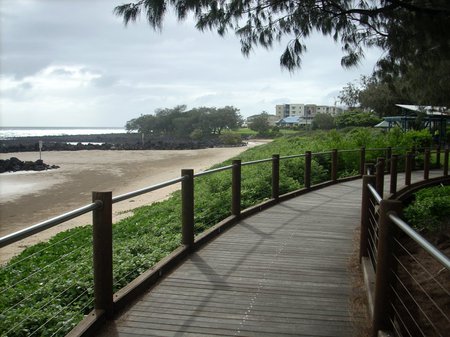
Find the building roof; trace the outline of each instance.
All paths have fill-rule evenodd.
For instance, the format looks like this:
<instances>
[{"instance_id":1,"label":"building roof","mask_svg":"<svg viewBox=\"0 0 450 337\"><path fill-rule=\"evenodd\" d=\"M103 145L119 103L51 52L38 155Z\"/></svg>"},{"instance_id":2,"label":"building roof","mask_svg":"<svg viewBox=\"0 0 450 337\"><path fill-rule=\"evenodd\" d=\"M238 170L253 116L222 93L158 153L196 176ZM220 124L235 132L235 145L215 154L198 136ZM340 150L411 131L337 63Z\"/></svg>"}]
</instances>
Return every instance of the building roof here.
<instances>
[{"instance_id":1,"label":"building roof","mask_svg":"<svg viewBox=\"0 0 450 337\"><path fill-rule=\"evenodd\" d=\"M298 116L288 116L290 117L286 117L280 120L279 123L286 124L298 124L300 121L300 117Z\"/></svg>"},{"instance_id":2,"label":"building roof","mask_svg":"<svg viewBox=\"0 0 450 337\"><path fill-rule=\"evenodd\" d=\"M447 107L433 106L428 106L412 105L396 104L396 106L397 106L404 109L416 112L420 112L424 111L429 115L435 115L448 114L448 109Z\"/></svg>"}]
</instances>

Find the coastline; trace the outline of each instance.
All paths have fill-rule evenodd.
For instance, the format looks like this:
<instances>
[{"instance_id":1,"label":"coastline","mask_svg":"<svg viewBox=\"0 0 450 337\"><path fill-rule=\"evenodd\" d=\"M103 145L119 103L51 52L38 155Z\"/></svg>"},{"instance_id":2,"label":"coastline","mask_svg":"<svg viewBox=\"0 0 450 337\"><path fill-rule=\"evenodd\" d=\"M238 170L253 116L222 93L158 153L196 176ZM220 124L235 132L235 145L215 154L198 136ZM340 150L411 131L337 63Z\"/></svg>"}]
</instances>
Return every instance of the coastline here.
<instances>
[{"instance_id":1,"label":"coastline","mask_svg":"<svg viewBox=\"0 0 450 337\"><path fill-rule=\"evenodd\" d=\"M217 148L190 150L154 150L120 151L84 150L75 152L67 151L42 152L42 160L51 165L59 165L59 169L37 172L26 171L0 174L0 237L9 234L90 203L92 191L112 191L114 196L129 192L175 178L180 176L181 169L188 168L198 172L237 155L250 147L262 144L264 142L254 142L245 147ZM92 223L90 214L87 214L0 249L0 263L3 263L30 245L47 240L59 232L78 226ZM113 205L113 221L115 222L132 214L133 209L165 198L180 186L176 185L143 195ZM21 160L37 160L40 152L0 153L0 160L15 156Z\"/></svg>"}]
</instances>

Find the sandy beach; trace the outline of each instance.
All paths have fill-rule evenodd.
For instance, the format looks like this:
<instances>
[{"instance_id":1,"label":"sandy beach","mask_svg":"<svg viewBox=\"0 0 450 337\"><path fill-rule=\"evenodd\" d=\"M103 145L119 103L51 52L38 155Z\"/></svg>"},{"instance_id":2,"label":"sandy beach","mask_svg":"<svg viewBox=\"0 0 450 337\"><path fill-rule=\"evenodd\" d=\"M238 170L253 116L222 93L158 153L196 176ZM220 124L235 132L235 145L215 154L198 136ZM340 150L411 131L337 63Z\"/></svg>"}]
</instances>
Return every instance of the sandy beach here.
<instances>
[{"instance_id":1,"label":"sandy beach","mask_svg":"<svg viewBox=\"0 0 450 337\"><path fill-rule=\"evenodd\" d=\"M195 150L98 151L54 152L42 152L42 158L46 164L60 166L59 169L36 172L5 173L0 175L0 236L6 235L90 203L92 191L112 191L114 196L129 192L175 178L179 177L182 169L193 169L196 173L204 170L217 163L237 155L248 147L238 147L236 148L214 148ZM0 261L4 262L27 246L47 239L60 231L77 226L91 223L90 213L11 245L0 250ZM113 212L113 220L116 221L131 214L132 209L164 198L180 186L176 185L131 199L114 205ZM34 152L0 154L0 159L16 157L23 161L39 159L39 153ZM259 143L252 143L248 146L255 146Z\"/></svg>"}]
</instances>

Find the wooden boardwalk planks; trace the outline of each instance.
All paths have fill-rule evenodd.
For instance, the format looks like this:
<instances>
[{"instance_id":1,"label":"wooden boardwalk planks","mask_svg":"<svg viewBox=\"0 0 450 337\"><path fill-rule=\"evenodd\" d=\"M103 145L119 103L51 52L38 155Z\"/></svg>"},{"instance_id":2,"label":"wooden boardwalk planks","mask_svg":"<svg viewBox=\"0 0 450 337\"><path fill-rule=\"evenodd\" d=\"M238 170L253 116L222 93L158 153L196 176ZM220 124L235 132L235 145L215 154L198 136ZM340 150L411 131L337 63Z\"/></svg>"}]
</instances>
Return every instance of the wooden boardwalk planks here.
<instances>
[{"instance_id":1,"label":"wooden boardwalk planks","mask_svg":"<svg viewBox=\"0 0 450 337\"><path fill-rule=\"evenodd\" d=\"M325 188L282 203L242 221L194 254L177 269L101 332L101 336L304 336L352 336L353 329L349 311L349 301L351 290L348 262L353 250L353 232L358 225L361 190L361 181L357 180Z\"/></svg>"}]
</instances>

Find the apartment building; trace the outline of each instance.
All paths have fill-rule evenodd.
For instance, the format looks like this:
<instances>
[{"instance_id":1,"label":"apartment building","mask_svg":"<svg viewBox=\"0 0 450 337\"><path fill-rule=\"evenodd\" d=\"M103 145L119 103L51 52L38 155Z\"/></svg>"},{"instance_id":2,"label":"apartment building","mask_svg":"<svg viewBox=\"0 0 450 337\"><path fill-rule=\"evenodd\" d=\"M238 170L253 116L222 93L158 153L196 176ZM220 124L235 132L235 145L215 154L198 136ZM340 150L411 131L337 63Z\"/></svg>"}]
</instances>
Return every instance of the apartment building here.
<instances>
[{"instance_id":1,"label":"apartment building","mask_svg":"<svg viewBox=\"0 0 450 337\"><path fill-rule=\"evenodd\" d=\"M333 115L335 115L343 111L341 108L333 106L329 106L310 104L284 104L280 105L276 105L276 116L280 119L287 117L300 117L305 120L314 118L315 115L319 113L327 113Z\"/></svg>"}]
</instances>

